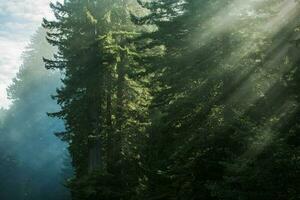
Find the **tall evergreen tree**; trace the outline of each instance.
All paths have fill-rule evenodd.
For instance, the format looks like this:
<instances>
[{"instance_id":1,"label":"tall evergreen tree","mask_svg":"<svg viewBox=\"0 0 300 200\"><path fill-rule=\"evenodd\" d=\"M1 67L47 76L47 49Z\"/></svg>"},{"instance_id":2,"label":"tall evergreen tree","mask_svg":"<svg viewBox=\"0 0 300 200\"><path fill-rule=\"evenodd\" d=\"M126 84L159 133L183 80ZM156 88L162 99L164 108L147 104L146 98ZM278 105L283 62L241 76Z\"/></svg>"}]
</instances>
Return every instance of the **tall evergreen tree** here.
<instances>
[{"instance_id":1,"label":"tall evergreen tree","mask_svg":"<svg viewBox=\"0 0 300 200\"><path fill-rule=\"evenodd\" d=\"M129 8L135 5L130 1L110 1L106 0L84 1L69 1L63 3L51 4L57 20L53 21L44 20L44 27L48 29L48 41L59 48L59 52L54 60L44 59L48 68L61 69L66 76L63 80L64 86L57 91L56 98L62 109L59 113L50 114L64 119L66 126L66 132L57 134L70 143L70 150L76 174L70 185L74 199L93 199L97 198L108 199L128 199L135 193L138 186L138 174L134 174L139 165L138 143L144 136L144 130L147 125L147 109L149 96L145 83L147 78L143 76L143 68L135 63L133 59L136 55L134 47L128 41L136 35L134 27L130 21Z\"/></svg>"},{"instance_id":2,"label":"tall evergreen tree","mask_svg":"<svg viewBox=\"0 0 300 200\"><path fill-rule=\"evenodd\" d=\"M148 199L163 199L257 199L271 197L282 198L295 197L284 191L290 190L294 191L298 184L294 183L281 190L281 184L270 181L264 183L262 188L273 188L261 195L261 188L253 188L255 196L250 193L233 193L225 197L221 195L222 187L218 187L219 183L223 181L228 169L237 172L241 172L245 163L252 163L252 159L259 157L261 150L277 149L268 145L275 137L272 132L278 129L281 120L275 122L273 118L279 119L286 111L280 111L279 107L273 112L261 113L262 106L258 106L255 102L274 97L268 85L273 84L277 90L281 90L278 84L274 84L274 79L284 75L278 71L283 69L282 60L287 54L279 49L287 50L289 36L295 24L290 24L290 29L285 33L276 29L282 29L283 22L276 20L284 12L282 8L284 1L272 1L241 3L237 1L157 1L145 2L139 1L140 5L148 9L151 13L143 17L133 17L136 24L145 25L155 25L158 30L143 35L140 39L144 41L151 41L144 48L152 48L163 44L165 51L165 56L158 62L152 62L152 66L156 68L156 76L159 87L155 92L152 110L154 114L153 123L150 133L149 147L147 152L149 177L148 188ZM233 184L236 191L243 185L250 184L248 180L242 183L234 182L225 184ZM288 168L295 174L294 178L299 177L296 166L297 161ZM288 38L284 41L277 41L276 32ZM290 98L281 93L282 102L289 102ZM266 109L274 109L274 102L268 102ZM269 168L267 173L271 173L273 164L269 164ZM269 27L270 31L264 28L271 24L278 27ZM235 180L233 176L228 176L227 180ZM258 161L261 163L268 162L267 159ZM262 168L258 167L254 169L263 172ZM269 175L270 180L278 178ZM264 131L267 127L271 131ZM283 148L278 150L284 152ZM298 155L293 153L289 155Z\"/></svg>"},{"instance_id":3,"label":"tall evergreen tree","mask_svg":"<svg viewBox=\"0 0 300 200\"><path fill-rule=\"evenodd\" d=\"M297 139L298 121L297 64L298 56L290 52L295 51L288 41L293 37L297 14L290 4L286 5L284 0L251 1L244 3L232 0L219 1L215 0L168 0L138 1L140 9L131 1L85 0L81 1L69 0L62 4L51 4L57 21L44 21L44 27L48 29L48 41L58 47L59 51L54 60L45 59L47 68L61 69L65 75L63 80L64 86L57 91L56 99L61 106L62 111L50 115L65 119L66 132L57 134L69 142L72 159L76 174L70 185L74 199L258 199L297 199L299 182L293 180L299 178L299 149ZM144 9L148 10L146 15L137 17L129 12L130 8L143 14ZM286 177L283 182L276 181L281 177ZM288 20L279 20L282 16ZM285 165L287 169L282 173Z\"/></svg>"}]
</instances>

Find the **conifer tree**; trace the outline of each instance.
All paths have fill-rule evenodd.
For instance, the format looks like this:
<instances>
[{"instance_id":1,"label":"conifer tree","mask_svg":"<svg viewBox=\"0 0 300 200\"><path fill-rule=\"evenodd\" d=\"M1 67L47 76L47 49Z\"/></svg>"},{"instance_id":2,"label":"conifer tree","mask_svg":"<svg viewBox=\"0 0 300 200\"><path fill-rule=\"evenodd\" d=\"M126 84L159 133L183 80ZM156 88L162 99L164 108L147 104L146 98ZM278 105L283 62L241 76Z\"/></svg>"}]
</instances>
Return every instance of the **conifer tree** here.
<instances>
[{"instance_id":1,"label":"conifer tree","mask_svg":"<svg viewBox=\"0 0 300 200\"><path fill-rule=\"evenodd\" d=\"M49 114L64 119L66 126L66 132L57 134L69 142L72 159L76 174L70 185L74 199L93 199L97 198L108 199L128 199L135 193L138 186L139 175L134 171L139 165L140 156L138 151L139 143L145 137L144 130L148 123L147 110L149 99L148 91L145 85L147 79L143 74L143 68L135 63L133 57L138 56L130 41L137 33L130 21L129 8L135 5L130 1L110 1L106 0L84 1L72 1L63 3L51 4L57 20L53 21L44 20L44 27L48 29L48 41L59 48L59 52L54 60L45 59L47 69L57 68L62 70L66 76L63 80L64 86L57 91L56 98L62 109L59 113Z\"/></svg>"},{"instance_id":2,"label":"conifer tree","mask_svg":"<svg viewBox=\"0 0 300 200\"><path fill-rule=\"evenodd\" d=\"M244 7L234 1L175 1L139 1L140 5L149 10L150 14L143 17L133 17L134 23L142 25L156 25L156 31L145 34L139 39L149 41L143 48L152 48L160 45L164 46L165 54L159 62L152 62L159 87L155 91L152 106L153 117L148 150L147 154L148 164L148 198L163 199L236 199L243 198L241 194L237 192L225 197L221 195L223 188L218 186L224 179L228 170L238 172L242 171L243 167L242 163L247 163L259 155L258 149L263 148L273 130L278 130L279 121L272 125L264 120L271 120L278 117L278 109L267 116L262 112L262 107L252 103L259 99L265 102L265 96L270 95L264 90L280 73L269 72L282 67L280 59L284 58L278 51L281 46L272 32L262 31L264 26L275 16L280 12L280 1L269 1L259 4L250 4ZM270 185L275 187L264 195L274 197L280 185L271 181L265 183L264 187ZM244 198L258 199L261 191L255 187L254 196L246 192ZM252 6L256 13L246 17L247 11ZM235 185L239 182L227 182L224 186ZM290 101L286 95L280 97L286 102ZM294 184L289 186L292 191L299 184ZM291 166L290 170L297 175L297 170ZM266 110L273 106L273 102L269 102ZM266 126L272 130L265 135ZM231 174L226 180L235 180ZM256 147L257 138L262 139ZM265 171L258 166L255 170ZM255 114L251 115L249 110L254 110ZM267 173L271 173L271 163L269 168ZM233 186L234 190L240 189ZM285 47L289 43L285 41ZM263 76L268 73L268 77Z\"/></svg>"},{"instance_id":3,"label":"conifer tree","mask_svg":"<svg viewBox=\"0 0 300 200\"><path fill-rule=\"evenodd\" d=\"M138 1L140 9L131 1L86 0L82 1L69 0L62 4L51 4L56 16L56 21L44 21L44 27L48 29L48 41L60 49L55 60L45 59L47 68L61 69L65 75L63 80L64 86L57 91L56 99L61 106L62 111L50 115L64 119L66 126L66 132L56 134L69 143L73 164L76 173L69 185L74 199L219 199L297 199L297 188L299 184L294 178L299 178L298 164L299 146L297 140L298 121L297 64L298 56L290 53L289 39L293 34L293 28L297 23L293 20L288 23L278 20L282 15L286 15L283 0L250 1L244 4L231 0L220 1L214 0L168 0ZM147 14L137 17L131 9L141 11L148 10ZM288 177L281 183L275 181L281 176ZM283 170L285 165L288 166L285 172L277 173ZM285 156L293 161L284 160ZM274 167L274 163L279 163L278 167ZM280 35L287 39L283 41Z\"/></svg>"}]
</instances>

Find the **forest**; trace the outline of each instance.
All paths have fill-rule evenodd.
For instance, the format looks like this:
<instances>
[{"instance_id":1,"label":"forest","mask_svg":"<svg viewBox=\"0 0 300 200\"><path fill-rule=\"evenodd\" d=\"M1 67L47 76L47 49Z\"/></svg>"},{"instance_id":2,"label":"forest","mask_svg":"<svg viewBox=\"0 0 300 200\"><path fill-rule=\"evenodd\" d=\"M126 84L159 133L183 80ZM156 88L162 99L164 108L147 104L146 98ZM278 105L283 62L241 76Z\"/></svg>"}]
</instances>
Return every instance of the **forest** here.
<instances>
[{"instance_id":1,"label":"forest","mask_svg":"<svg viewBox=\"0 0 300 200\"><path fill-rule=\"evenodd\" d=\"M56 19L49 19L45 17L22 56L23 63L7 92L12 104L9 108L0 110L0 200L300 200L300 2L296 0L66 0L49 4Z\"/></svg>"}]
</instances>

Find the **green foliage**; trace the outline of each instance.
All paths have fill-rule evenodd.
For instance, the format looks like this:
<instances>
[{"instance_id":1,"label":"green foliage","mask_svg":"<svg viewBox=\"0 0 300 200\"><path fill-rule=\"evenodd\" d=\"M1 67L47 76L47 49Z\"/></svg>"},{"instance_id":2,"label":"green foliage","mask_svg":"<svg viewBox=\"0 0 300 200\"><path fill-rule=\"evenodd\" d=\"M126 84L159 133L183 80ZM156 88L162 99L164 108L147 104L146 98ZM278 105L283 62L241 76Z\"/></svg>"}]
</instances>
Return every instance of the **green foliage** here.
<instances>
[{"instance_id":1,"label":"green foliage","mask_svg":"<svg viewBox=\"0 0 300 200\"><path fill-rule=\"evenodd\" d=\"M59 48L59 52L55 60L45 59L47 68L59 68L64 72L63 87L57 91L56 99L62 108L61 112L49 114L64 119L67 132L58 134L63 139L69 142L69 148L75 170L75 176L70 186L74 199L92 199L96 198L113 199L127 198L134 193L127 191L138 187L139 174L132 173L133 169L138 169L141 164L139 150L145 137L145 130L149 123L147 115L149 103L151 99L146 83L148 79L143 67L138 65L134 58L138 56L135 46L129 42L139 35L130 20L129 8L133 6L132 1L110 1L69 1L64 4L51 5L58 21L50 21L44 20L43 26L48 29L48 41ZM130 174L130 178L121 178L107 183L108 179L121 176L121 174Z\"/></svg>"},{"instance_id":2,"label":"green foliage","mask_svg":"<svg viewBox=\"0 0 300 200\"><path fill-rule=\"evenodd\" d=\"M56 98L62 110L51 115L64 119L67 131L59 136L69 142L76 174L70 185L74 199L178 199L182 200L213 199L297 199L299 195L299 127L299 61L298 50L289 42L297 35L298 13L292 8L299 6L294 2L286 5L284 0L273 0L241 2L230 0L169 0L137 1L139 7L131 1L110 1L106 0L84 1L69 0L62 4L52 5L57 21L44 21L44 27L48 29L48 41L59 48L59 52L54 61L45 59L47 68L61 68L65 75L63 81L64 85L57 93Z\"/></svg>"},{"instance_id":3,"label":"green foliage","mask_svg":"<svg viewBox=\"0 0 300 200\"><path fill-rule=\"evenodd\" d=\"M274 17L280 12L279 1L267 1L270 3L240 5L233 1L204 1L188 0L186 1L153 1L139 4L150 10L150 14L143 17L133 17L135 23L156 25L157 30L143 35L151 42L143 47L148 48L163 45L165 49L164 57L157 63L151 62L156 67L155 76L160 88L155 91L151 108L154 115L150 132L150 142L146 156L149 160L146 166L150 171L148 186L148 199L163 199L293 199L299 195L294 188L299 187L298 181L284 186L274 180L281 180L284 173L278 171L273 175L275 163L287 164L285 171L296 176L283 176L288 180L300 179L296 163L290 164L267 149L285 153L281 154L297 156L299 147L291 147L285 137L287 118L297 115L298 105L294 92L286 94L288 86L277 80L284 80L286 75L282 71L297 62L298 55L291 59L289 53L293 48L288 41L297 22L292 20L281 27L284 31L262 31L262 27L269 23L270 16ZM248 9L258 13L247 16ZM264 167L264 163L271 168ZM255 175L259 172L264 175ZM280 148L276 143L281 143ZM225 27L223 23L228 23Z\"/></svg>"}]
</instances>

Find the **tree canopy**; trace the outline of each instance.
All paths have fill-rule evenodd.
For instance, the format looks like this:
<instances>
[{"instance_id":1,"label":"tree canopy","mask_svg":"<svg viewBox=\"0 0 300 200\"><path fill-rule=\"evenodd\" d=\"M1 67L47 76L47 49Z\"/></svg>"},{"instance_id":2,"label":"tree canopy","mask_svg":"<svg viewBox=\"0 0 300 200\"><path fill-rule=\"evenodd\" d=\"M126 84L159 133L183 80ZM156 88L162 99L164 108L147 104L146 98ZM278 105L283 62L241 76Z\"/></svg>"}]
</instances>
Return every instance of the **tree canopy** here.
<instances>
[{"instance_id":1,"label":"tree canopy","mask_svg":"<svg viewBox=\"0 0 300 200\"><path fill-rule=\"evenodd\" d=\"M10 118L24 121L24 113L32 112L32 116L21 125L27 128L29 121L36 121L35 126L28 130L37 134L26 135L28 139L34 140L38 133L56 129L55 134L67 144L75 175L66 181L66 186L70 189L72 199L77 200L255 200L298 200L300 196L300 150L299 57L300 6L297 1L285 0L221 0L65 0L64 3L50 3L55 16L54 20L44 19L42 24L47 33L47 41L58 51L50 50L43 54L46 70L34 70L36 65L41 65L40 53L45 51L39 37L34 37L33 44L24 59L24 65L8 90L14 106L8 111L0 111L0 121L3 114L4 133ZM49 116L61 119L65 127L53 125L50 118L47 126L39 126L41 110L47 112ZM49 93L56 83L58 88L53 96L60 108L56 109L55 101L46 108L43 103L48 101L47 97L40 94ZM57 75L58 70L62 73L60 86Z\"/></svg>"}]
</instances>

